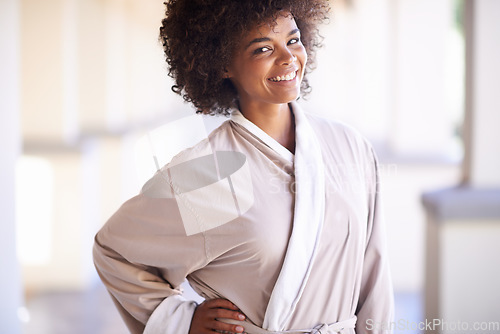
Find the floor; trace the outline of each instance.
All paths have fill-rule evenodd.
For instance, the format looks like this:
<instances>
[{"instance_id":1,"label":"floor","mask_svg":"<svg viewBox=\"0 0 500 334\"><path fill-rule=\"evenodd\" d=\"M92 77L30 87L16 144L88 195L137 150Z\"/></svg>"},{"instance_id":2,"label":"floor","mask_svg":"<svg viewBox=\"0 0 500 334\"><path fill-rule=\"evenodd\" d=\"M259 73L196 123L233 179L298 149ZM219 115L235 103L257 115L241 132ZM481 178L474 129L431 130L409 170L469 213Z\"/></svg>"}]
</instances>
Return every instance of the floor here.
<instances>
[{"instance_id":1,"label":"floor","mask_svg":"<svg viewBox=\"0 0 500 334\"><path fill-rule=\"evenodd\" d=\"M23 334L123 334L128 332L105 289L100 284L91 290L86 292L48 292L32 296L27 302L27 306L29 317L29 321L25 323Z\"/></svg>"},{"instance_id":2,"label":"floor","mask_svg":"<svg viewBox=\"0 0 500 334\"><path fill-rule=\"evenodd\" d=\"M23 334L119 334L128 333L106 291L100 283L88 292L49 292L31 296L27 303L29 321L25 323ZM396 293L395 298L396 310L395 321L398 326L394 327L394 334L419 334L419 331L410 328L422 320L422 302L419 293ZM411 325L406 327L400 325L406 323Z\"/></svg>"},{"instance_id":3,"label":"floor","mask_svg":"<svg viewBox=\"0 0 500 334\"><path fill-rule=\"evenodd\" d=\"M418 329L418 327L423 328L422 323L424 318L423 309L423 299L420 293L412 292L400 292L395 294L395 311L393 331L394 334L419 334L423 332Z\"/></svg>"}]
</instances>

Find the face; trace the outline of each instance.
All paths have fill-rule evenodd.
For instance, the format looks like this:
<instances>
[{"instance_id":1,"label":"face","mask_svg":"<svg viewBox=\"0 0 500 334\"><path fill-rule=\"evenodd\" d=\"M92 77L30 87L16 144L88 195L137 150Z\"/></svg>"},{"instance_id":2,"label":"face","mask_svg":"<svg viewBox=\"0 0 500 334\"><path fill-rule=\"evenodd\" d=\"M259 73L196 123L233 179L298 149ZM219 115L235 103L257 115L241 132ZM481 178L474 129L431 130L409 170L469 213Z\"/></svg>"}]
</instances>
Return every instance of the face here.
<instances>
[{"instance_id":1,"label":"face","mask_svg":"<svg viewBox=\"0 0 500 334\"><path fill-rule=\"evenodd\" d=\"M307 57L306 51L300 40L300 33L295 21L291 15L278 16L276 25L264 24L258 26L243 36L239 45L233 54L232 60L227 69L227 76L234 84L239 94L241 106L271 104L281 104L290 102L298 98L300 91L300 86L304 73Z\"/></svg>"}]
</instances>

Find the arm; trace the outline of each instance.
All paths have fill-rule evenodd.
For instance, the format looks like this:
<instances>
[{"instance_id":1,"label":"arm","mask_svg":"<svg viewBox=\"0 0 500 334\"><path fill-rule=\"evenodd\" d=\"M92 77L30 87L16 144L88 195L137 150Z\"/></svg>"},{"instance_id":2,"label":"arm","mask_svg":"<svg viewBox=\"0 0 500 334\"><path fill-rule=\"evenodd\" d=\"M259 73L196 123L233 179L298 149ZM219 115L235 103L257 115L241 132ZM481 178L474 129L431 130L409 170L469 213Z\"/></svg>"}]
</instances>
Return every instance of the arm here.
<instances>
[{"instance_id":1,"label":"arm","mask_svg":"<svg viewBox=\"0 0 500 334\"><path fill-rule=\"evenodd\" d=\"M98 273L113 299L122 317L132 333L143 333L145 327L160 321L168 331L163 333L188 333L190 323L197 303L182 299L180 285L190 273L206 265L205 246L203 235L186 236L175 198L155 198L142 193L127 202L109 219L96 236L93 250L94 262ZM162 317L155 315L157 308Z\"/></svg>"},{"instance_id":2,"label":"arm","mask_svg":"<svg viewBox=\"0 0 500 334\"><path fill-rule=\"evenodd\" d=\"M382 217L378 170L376 157L371 150L373 170L370 178L372 181L369 190L369 211L367 233L367 238L365 251L360 295L357 310L357 318L356 333L389 333L389 331L385 331L393 320L394 309L392 285L387 257L385 224Z\"/></svg>"},{"instance_id":3,"label":"arm","mask_svg":"<svg viewBox=\"0 0 500 334\"><path fill-rule=\"evenodd\" d=\"M131 333L136 334L143 333L188 333L192 317L197 304L193 301L188 301L183 298L179 289L174 289L169 282L163 279L155 269L130 263L116 252L102 245L99 241L99 235L96 235L93 253L95 265L100 277L107 288L119 312ZM159 331L159 327L163 327L164 331ZM146 330L149 326L150 331Z\"/></svg>"},{"instance_id":4,"label":"arm","mask_svg":"<svg viewBox=\"0 0 500 334\"><path fill-rule=\"evenodd\" d=\"M228 318L240 320L244 317L234 304L226 300L220 299L209 300L199 305L193 301L189 301L183 298L180 286L188 274L207 265L204 235L200 234L186 236L175 202L171 199L146 197L142 194L126 202L108 221L96 236L93 250L94 262L100 277L111 295L114 302L131 333L160 334L192 334L213 333L214 329L238 333L244 330L234 325L228 325L217 318Z\"/></svg>"}]
</instances>

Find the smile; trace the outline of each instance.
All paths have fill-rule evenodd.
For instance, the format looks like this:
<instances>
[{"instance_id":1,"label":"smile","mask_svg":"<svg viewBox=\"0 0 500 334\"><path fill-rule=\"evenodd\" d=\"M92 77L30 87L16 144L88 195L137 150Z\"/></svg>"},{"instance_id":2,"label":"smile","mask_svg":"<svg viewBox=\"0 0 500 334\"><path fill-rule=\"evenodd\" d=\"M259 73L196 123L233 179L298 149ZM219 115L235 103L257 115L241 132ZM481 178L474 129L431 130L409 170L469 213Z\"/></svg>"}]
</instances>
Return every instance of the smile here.
<instances>
[{"instance_id":1,"label":"smile","mask_svg":"<svg viewBox=\"0 0 500 334\"><path fill-rule=\"evenodd\" d=\"M294 79L297 75L297 70L286 75L274 77L272 78L267 79L274 82L286 81L290 81Z\"/></svg>"}]
</instances>

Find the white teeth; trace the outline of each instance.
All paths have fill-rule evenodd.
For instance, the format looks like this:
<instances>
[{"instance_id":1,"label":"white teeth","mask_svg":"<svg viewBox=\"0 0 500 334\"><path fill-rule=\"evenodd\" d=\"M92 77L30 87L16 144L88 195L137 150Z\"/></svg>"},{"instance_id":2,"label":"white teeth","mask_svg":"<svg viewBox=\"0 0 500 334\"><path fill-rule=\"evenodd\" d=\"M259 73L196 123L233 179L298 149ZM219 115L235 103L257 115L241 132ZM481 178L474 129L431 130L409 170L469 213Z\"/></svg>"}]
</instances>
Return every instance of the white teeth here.
<instances>
[{"instance_id":1,"label":"white teeth","mask_svg":"<svg viewBox=\"0 0 500 334\"><path fill-rule=\"evenodd\" d=\"M296 73L295 71L293 72L288 74L284 76L278 76L274 78L272 78L269 80L276 82L284 81L288 81L292 80L296 77Z\"/></svg>"}]
</instances>

